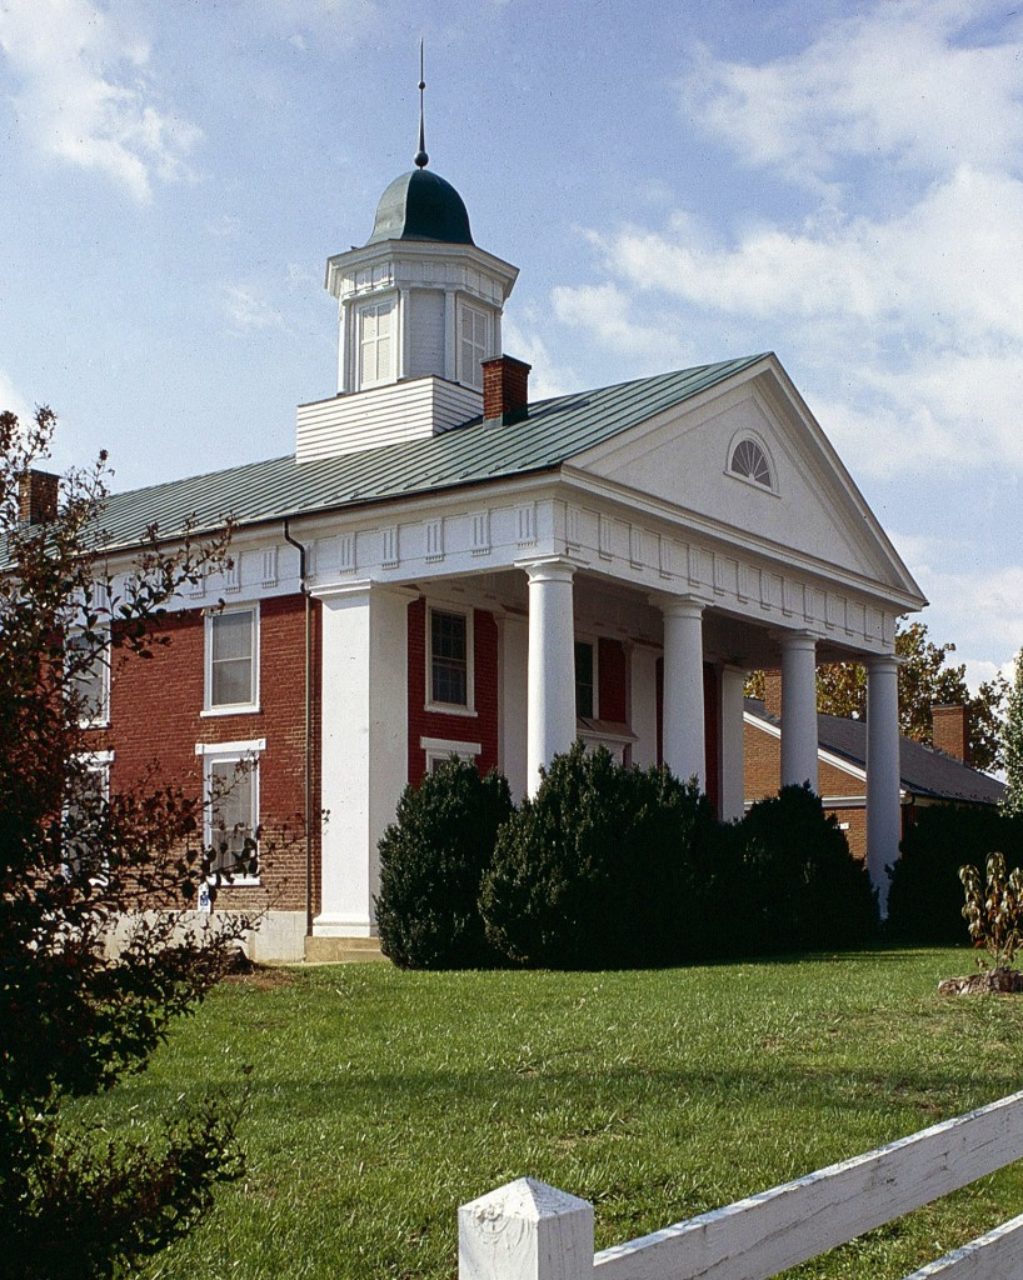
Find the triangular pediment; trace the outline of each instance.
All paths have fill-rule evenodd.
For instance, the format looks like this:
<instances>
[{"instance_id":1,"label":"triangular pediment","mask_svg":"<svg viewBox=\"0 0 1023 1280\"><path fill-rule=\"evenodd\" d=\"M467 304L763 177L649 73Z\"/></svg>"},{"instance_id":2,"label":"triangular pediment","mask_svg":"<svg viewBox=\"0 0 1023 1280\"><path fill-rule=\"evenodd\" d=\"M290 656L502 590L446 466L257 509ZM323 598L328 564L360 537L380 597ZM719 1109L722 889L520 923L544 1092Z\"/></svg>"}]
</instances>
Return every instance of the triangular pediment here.
<instances>
[{"instance_id":1,"label":"triangular pediment","mask_svg":"<svg viewBox=\"0 0 1023 1280\"><path fill-rule=\"evenodd\" d=\"M716 387L702 397L678 405L571 459L571 467L631 494L646 495L677 509L682 517L693 516L725 538L751 539L783 555L787 550L802 559L810 558L924 604L922 594L836 453L775 357L769 355L759 364ZM736 475L732 465L735 447L748 440L767 464L770 482Z\"/></svg>"}]
</instances>

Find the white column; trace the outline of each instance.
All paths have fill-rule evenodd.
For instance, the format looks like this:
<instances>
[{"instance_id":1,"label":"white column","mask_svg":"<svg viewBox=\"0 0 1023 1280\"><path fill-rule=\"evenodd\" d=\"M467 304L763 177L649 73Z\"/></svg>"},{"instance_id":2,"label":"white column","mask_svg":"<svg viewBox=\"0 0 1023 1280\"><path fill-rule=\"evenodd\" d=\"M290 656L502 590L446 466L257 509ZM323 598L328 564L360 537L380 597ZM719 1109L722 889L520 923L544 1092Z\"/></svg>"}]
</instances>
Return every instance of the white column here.
<instances>
[{"instance_id":1,"label":"white column","mask_svg":"<svg viewBox=\"0 0 1023 1280\"><path fill-rule=\"evenodd\" d=\"M528 625L526 617L509 613L497 618L499 633L500 742L499 767L509 783L513 799L518 804L526 794L527 778L527 722L526 709L528 705L527 673L528 669Z\"/></svg>"},{"instance_id":2,"label":"white column","mask_svg":"<svg viewBox=\"0 0 1023 1280\"><path fill-rule=\"evenodd\" d=\"M746 672L736 667L726 666L721 670L719 703L720 709L720 774L719 787L721 820L730 821L742 818L744 811L745 790L744 785L744 691Z\"/></svg>"},{"instance_id":3,"label":"white column","mask_svg":"<svg viewBox=\"0 0 1023 1280\"><path fill-rule=\"evenodd\" d=\"M549 764L554 755L569 750L576 737L573 582L575 568L571 562L554 558L521 565L528 575L529 586L527 705L527 788L530 795L535 794L540 784L540 768Z\"/></svg>"},{"instance_id":4,"label":"white column","mask_svg":"<svg viewBox=\"0 0 1023 1280\"><path fill-rule=\"evenodd\" d=\"M321 912L313 924L314 936L369 936L375 933L373 898L379 887L378 842L387 824L393 820L401 790L407 780L408 737L407 720L407 605L416 592L361 582L314 593L322 602L321 773L321 804L328 816L322 830L322 873Z\"/></svg>"},{"instance_id":5,"label":"white column","mask_svg":"<svg viewBox=\"0 0 1023 1280\"><path fill-rule=\"evenodd\" d=\"M816 680L816 641L814 635L804 632L786 632L779 635L782 662L781 782L782 786L809 783L814 792L818 792L818 734Z\"/></svg>"},{"instance_id":6,"label":"white column","mask_svg":"<svg viewBox=\"0 0 1023 1280\"><path fill-rule=\"evenodd\" d=\"M898 661L893 655L871 657L867 662L867 747L866 760L867 782L867 864L872 883L878 891L882 914L886 912L888 882L885 867L898 859L901 828L898 683Z\"/></svg>"},{"instance_id":7,"label":"white column","mask_svg":"<svg viewBox=\"0 0 1023 1280\"><path fill-rule=\"evenodd\" d=\"M682 781L695 776L701 790L706 790L706 771L702 628L703 602L687 596L660 600L664 626L663 761Z\"/></svg>"}]
</instances>

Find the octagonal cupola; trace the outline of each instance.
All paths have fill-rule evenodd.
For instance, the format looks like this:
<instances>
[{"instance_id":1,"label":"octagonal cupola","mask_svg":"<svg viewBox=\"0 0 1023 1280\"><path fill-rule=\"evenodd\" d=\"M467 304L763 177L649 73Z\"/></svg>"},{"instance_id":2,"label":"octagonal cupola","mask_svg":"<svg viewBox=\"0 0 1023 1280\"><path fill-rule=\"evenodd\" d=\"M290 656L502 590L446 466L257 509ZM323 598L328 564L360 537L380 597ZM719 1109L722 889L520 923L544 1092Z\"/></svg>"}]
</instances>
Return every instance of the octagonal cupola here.
<instances>
[{"instance_id":1,"label":"octagonal cupola","mask_svg":"<svg viewBox=\"0 0 1023 1280\"><path fill-rule=\"evenodd\" d=\"M480 395L483 389L481 362L501 352L501 312L517 277L517 269L475 245L465 204L454 186L430 169L425 147L421 80L419 145L412 170L395 178L379 199L371 235L364 245L329 258L325 286L339 302L339 392L354 394L431 375Z\"/></svg>"},{"instance_id":2,"label":"octagonal cupola","mask_svg":"<svg viewBox=\"0 0 1023 1280\"><path fill-rule=\"evenodd\" d=\"M475 244L465 204L455 187L430 169L425 146L421 96L418 147L413 169L392 180L380 197L368 241L327 259L325 287L338 302L339 323L337 396L299 406L296 456L299 461L365 450L450 429L480 416L483 410L483 362L502 353L502 310L517 278L518 269Z\"/></svg>"}]
</instances>

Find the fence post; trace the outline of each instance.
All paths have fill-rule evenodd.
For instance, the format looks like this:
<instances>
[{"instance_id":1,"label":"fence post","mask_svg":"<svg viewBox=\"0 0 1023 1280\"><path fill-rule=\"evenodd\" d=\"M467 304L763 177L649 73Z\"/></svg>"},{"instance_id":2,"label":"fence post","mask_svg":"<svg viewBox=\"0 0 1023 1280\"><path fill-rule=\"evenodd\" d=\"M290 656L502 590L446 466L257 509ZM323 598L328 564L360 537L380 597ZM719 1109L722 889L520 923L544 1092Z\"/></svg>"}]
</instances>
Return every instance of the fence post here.
<instances>
[{"instance_id":1,"label":"fence post","mask_svg":"<svg viewBox=\"0 0 1023 1280\"><path fill-rule=\"evenodd\" d=\"M521 1178L459 1207L459 1280L593 1280L593 1208L590 1203L532 1178Z\"/></svg>"}]
</instances>

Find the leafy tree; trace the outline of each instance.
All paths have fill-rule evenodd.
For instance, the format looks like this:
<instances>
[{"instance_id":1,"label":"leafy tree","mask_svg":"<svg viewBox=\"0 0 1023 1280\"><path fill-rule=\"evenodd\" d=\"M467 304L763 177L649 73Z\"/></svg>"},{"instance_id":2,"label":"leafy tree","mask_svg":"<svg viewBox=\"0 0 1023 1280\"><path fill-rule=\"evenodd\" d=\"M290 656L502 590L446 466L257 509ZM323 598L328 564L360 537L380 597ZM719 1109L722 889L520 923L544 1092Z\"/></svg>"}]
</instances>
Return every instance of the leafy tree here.
<instances>
[{"instance_id":1,"label":"leafy tree","mask_svg":"<svg viewBox=\"0 0 1023 1280\"><path fill-rule=\"evenodd\" d=\"M226 541L198 546L186 535L177 552L162 551L153 528L131 572L114 577L102 570L105 455L93 469L64 476L56 514L36 524L19 518L19 488L36 462L47 457L55 418L44 408L30 424L0 413L0 1051L0 1270L12 1279L109 1276L185 1232L208 1205L213 1185L241 1171L235 1135L238 1111L207 1101L146 1143L117 1142L68 1120L67 1100L107 1089L126 1073L143 1069L174 1016L192 1010L231 962L249 918L193 915L184 930L182 913L210 874L211 851L202 849L202 800L160 782L154 767L136 787L110 795L97 781L94 732L86 728L98 665L146 658L161 639L155 627L177 590L223 560Z\"/></svg>"},{"instance_id":2,"label":"leafy tree","mask_svg":"<svg viewBox=\"0 0 1023 1280\"><path fill-rule=\"evenodd\" d=\"M934 705L965 705L968 709L968 743L972 765L983 770L994 770L1002 764L1000 709L1008 687L1002 676L981 684L976 696L970 693L965 676L965 665L949 665L949 655L955 652L954 643L936 644L930 639L926 624L914 621L900 629L896 636L896 654L903 660L898 671L901 734L928 745L932 742L932 710ZM862 663L846 662L820 665L817 672L818 711L841 717L864 718L866 714L866 672ZM754 672L747 685L747 696L762 697L764 690L763 672Z\"/></svg>"},{"instance_id":3,"label":"leafy tree","mask_svg":"<svg viewBox=\"0 0 1023 1280\"><path fill-rule=\"evenodd\" d=\"M1010 815L1023 816L1023 649L1016 656L1014 677L1007 695L1004 734L1004 752L1003 756L1007 786L1002 807Z\"/></svg>"}]
</instances>

